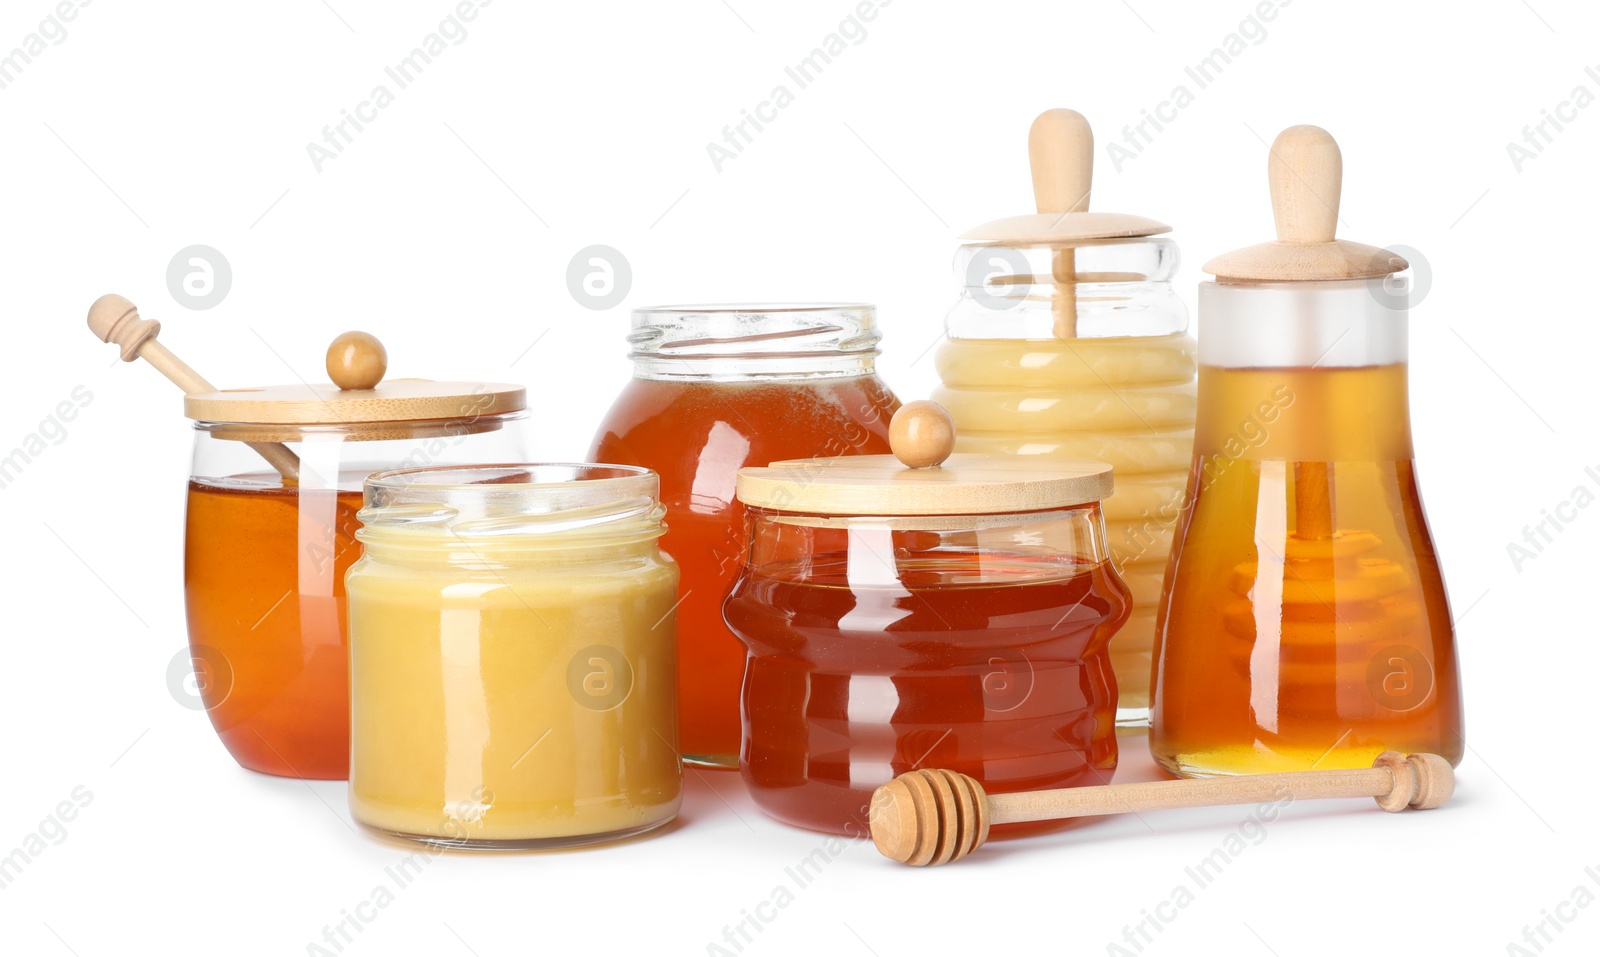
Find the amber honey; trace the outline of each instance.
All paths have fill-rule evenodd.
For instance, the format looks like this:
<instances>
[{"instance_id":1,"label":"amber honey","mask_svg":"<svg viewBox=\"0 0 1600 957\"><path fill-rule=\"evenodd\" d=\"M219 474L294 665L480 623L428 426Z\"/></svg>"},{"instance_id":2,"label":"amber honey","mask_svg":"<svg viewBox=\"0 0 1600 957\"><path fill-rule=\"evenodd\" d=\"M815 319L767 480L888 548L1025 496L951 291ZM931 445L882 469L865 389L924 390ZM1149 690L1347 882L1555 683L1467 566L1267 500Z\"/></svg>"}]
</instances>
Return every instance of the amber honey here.
<instances>
[{"instance_id":1,"label":"amber honey","mask_svg":"<svg viewBox=\"0 0 1600 957\"><path fill-rule=\"evenodd\" d=\"M762 810L789 824L825 831L864 835L872 790L914 768L946 768L973 776L991 793L1108 782L1116 763L1115 686L1107 642L1129 613L1129 593L1106 561L1086 562L1063 556L943 554L933 547L919 555L919 539L938 538L927 533L897 531L881 554L820 554L751 569L727 599L727 621L750 648L744 697L745 740L740 760L744 779Z\"/></svg>"},{"instance_id":2,"label":"amber honey","mask_svg":"<svg viewBox=\"0 0 1600 957\"><path fill-rule=\"evenodd\" d=\"M190 643L207 713L228 750L243 767L271 774L318 779L345 779L349 770L348 680L344 573L362 552L354 537L365 470L345 473L341 484L356 486L339 490L284 487L275 473L261 473L189 482L187 499L185 585Z\"/></svg>"},{"instance_id":3,"label":"amber honey","mask_svg":"<svg viewBox=\"0 0 1600 957\"><path fill-rule=\"evenodd\" d=\"M740 739L739 697L746 652L722 619L722 601L740 569L744 550L744 510L734 496L737 469L784 459L888 451L887 424L899 403L875 376L861 376L728 382L634 379L618 399L602 425L590 461L649 467L659 473L667 528L661 547L679 563L681 579L678 610L680 737L684 757L731 767Z\"/></svg>"},{"instance_id":4,"label":"amber honey","mask_svg":"<svg viewBox=\"0 0 1600 957\"><path fill-rule=\"evenodd\" d=\"M1463 751L1461 702L1446 595L1421 504L1413 462L1404 363L1346 368L1235 369L1201 365L1195 455L1186 492L1188 502L1168 569L1157 629L1159 664L1153 698L1152 752L1161 764L1184 774L1226 774L1368 766L1382 750L1434 752L1457 763Z\"/></svg>"}]
</instances>

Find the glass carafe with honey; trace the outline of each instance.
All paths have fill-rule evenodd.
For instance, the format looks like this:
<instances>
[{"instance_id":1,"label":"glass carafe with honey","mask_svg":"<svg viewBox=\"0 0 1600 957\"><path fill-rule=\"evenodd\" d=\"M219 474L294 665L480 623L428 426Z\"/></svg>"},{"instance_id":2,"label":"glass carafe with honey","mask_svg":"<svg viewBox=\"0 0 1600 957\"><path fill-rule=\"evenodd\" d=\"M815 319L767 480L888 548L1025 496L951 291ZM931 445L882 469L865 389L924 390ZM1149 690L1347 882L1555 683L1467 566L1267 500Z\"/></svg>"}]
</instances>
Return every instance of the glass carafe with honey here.
<instances>
[{"instance_id":1,"label":"glass carafe with honey","mask_svg":"<svg viewBox=\"0 0 1600 957\"><path fill-rule=\"evenodd\" d=\"M1334 238L1343 168L1338 146L1324 130L1302 125L1281 133L1270 152L1269 177L1279 240L1222 255L1204 266L1217 279L1200 286L1199 391L1193 462L1159 608L1150 746L1157 761L1176 774L1200 776L1367 766L1384 750L1437 753L1456 764L1463 753L1462 710L1451 618L1440 568L1423 511L1414 463L1407 393L1407 307L1404 259L1383 250Z\"/></svg>"},{"instance_id":2,"label":"glass carafe with honey","mask_svg":"<svg viewBox=\"0 0 1600 957\"><path fill-rule=\"evenodd\" d=\"M1193 435L1195 390L1194 340L1187 334L1188 313L1170 285L1179 261L1176 243L1159 235L1170 227L1142 217L1088 210L1094 140L1086 120L1075 111L1056 109L1039 116L1029 134L1037 213L989 222L965 234L955 263L964 289L946 319L947 338L935 355L942 386L933 393L956 420L961 452L1016 455L1047 467L1055 460L1100 459L1114 466L1117 492L1103 503L1112 561L1133 596L1131 616L1110 645L1119 690L1118 725L1145 726L1156 604L1180 506Z\"/></svg>"}]
</instances>

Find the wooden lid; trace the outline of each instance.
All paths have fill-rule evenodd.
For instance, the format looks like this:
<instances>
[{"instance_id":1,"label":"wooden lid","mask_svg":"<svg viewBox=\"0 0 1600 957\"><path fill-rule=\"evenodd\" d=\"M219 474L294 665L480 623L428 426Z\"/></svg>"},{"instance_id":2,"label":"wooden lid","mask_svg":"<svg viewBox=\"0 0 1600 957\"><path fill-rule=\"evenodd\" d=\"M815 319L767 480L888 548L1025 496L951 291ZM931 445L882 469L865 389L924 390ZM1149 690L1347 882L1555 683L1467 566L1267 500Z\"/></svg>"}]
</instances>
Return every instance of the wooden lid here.
<instances>
[{"instance_id":1,"label":"wooden lid","mask_svg":"<svg viewBox=\"0 0 1600 957\"><path fill-rule=\"evenodd\" d=\"M1342 187L1342 153L1331 135L1317 126L1301 125L1283 130L1270 147L1268 162L1269 187L1278 239L1226 253L1207 262L1202 269L1223 281L1335 281L1383 277L1409 268L1409 263L1401 256L1373 246L1335 238Z\"/></svg>"},{"instance_id":2,"label":"wooden lid","mask_svg":"<svg viewBox=\"0 0 1600 957\"><path fill-rule=\"evenodd\" d=\"M1142 217L1124 214L1089 211L1093 164L1093 134L1085 117L1069 109L1051 109L1037 117L1029 132L1029 151L1037 213L989 221L961 235L961 242L975 244L1034 245L1067 245L1097 240L1148 236L1171 231L1167 225Z\"/></svg>"},{"instance_id":3,"label":"wooden lid","mask_svg":"<svg viewBox=\"0 0 1600 957\"><path fill-rule=\"evenodd\" d=\"M387 354L378 339L362 332L349 332L337 337L329 347L325 364L333 383L311 383L190 393L185 396L185 416L198 421L274 425L329 425L413 422L427 420L473 420L526 409L525 389L506 383L438 382L422 379L382 380L387 367Z\"/></svg>"},{"instance_id":4,"label":"wooden lid","mask_svg":"<svg viewBox=\"0 0 1600 957\"><path fill-rule=\"evenodd\" d=\"M525 410L525 388L506 383L441 382L419 379L396 379L366 390L342 390L332 383L281 385L250 389L225 390L184 396L185 416L200 421L266 424L326 425L471 418Z\"/></svg>"},{"instance_id":5,"label":"wooden lid","mask_svg":"<svg viewBox=\"0 0 1600 957\"><path fill-rule=\"evenodd\" d=\"M1036 460L1020 456L950 455L955 438L948 414L936 402L920 401L905 404L892 419L890 441L895 454L829 457L781 461L764 468L743 468L738 473L736 491L741 503L762 508L827 515L935 516L1021 512L1070 507L1103 500L1112 493L1112 468L1108 463L1088 461ZM927 467L910 467L907 463L929 463Z\"/></svg>"}]
</instances>

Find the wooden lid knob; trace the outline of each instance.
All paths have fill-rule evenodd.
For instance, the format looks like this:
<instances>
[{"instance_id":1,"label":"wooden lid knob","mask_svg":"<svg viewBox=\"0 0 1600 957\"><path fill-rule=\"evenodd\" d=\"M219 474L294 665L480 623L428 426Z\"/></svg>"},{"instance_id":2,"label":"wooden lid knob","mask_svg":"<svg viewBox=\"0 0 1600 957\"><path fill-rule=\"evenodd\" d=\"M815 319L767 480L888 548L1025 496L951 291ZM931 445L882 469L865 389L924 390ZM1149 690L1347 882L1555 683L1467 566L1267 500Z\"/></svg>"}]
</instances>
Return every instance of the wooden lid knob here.
<instances>
[{"instance_id":1,"label":"wooden lid knob","mask_svg":"<svg viewBox=\"0 0 1600 957\"><path fill-rule=\"evenodd\" d=\"M157 336L160 330L160 322L141 318L136 306L124 297L114 294L100 296L90 307L87 318L89 328L102 341L116 344L120 347L122 360L129 361L136 359L144 342Z\"/></svg>"},{"instance_id":2,"label":"wooden lid knob","mask_svg":"<svg viewBox=\"0 0 1600 957\"><path fill-rule=\"evenodd\" d=\"M980 783L966 775L942 769L922 769L904 773L875 791L869 806L869 825L874 844L881 853L894 860L916 866L947 863L964 857L986 841L989 829L988 799Z\"/></svg>"},{"instance_id":3,"label":"wooden lid knob","mask_svg":"<svg viewBox=\"0 0 1600 957\"><path fill-rule=\"evenodd\" d=\"M385 348L375 336L362 331L350 331L337 336L328 348L325 362L326 370L332 382L342 390L367 390L378 386L387 370L387 357Z\"/></svg>"},{"instance_id":4,"label":"wooden lid knob","mask_svg":"<svg viewBox=\"0 0 1600 957\"><path fill-rule=\"evenodd\" d=\"M1056 108L1044 112L1036 118L1029 131L1029 154L1037 212L1042 213L1086 212L1089 208L1093 169L1093 135L1088 121L1079 113L1070 109Z\"/></svg>"},{"instance_id":5,"label":"wooden lid knob","mask_svg":"<svg viewBox=\"0 0 1600 957\"><path fill-rule=\"evenodd\" d=\"M903 405L891 419L889 433L891 449L896 457L907 467L916 469L940 466L953 452L955 441L954 424L948 412L938 403L928 400L918 400Z\"/></svg>"}]
</instances>

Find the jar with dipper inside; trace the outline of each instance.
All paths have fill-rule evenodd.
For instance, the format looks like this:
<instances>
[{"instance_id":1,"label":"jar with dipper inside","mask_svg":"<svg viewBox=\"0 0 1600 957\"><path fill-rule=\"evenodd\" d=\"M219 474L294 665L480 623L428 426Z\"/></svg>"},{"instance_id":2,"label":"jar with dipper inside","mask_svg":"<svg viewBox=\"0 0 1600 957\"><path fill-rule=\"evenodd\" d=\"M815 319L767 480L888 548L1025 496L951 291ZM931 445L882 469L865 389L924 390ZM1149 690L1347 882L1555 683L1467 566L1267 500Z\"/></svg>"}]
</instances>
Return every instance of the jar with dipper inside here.
<instances>
[{"instance_id":1,"label":"jar with dipper inside","mask_svg":"<svg viewBox=\"0 0 1600 957\"><path fill-rule=\"evenodd\" d=\"M312 779L347 778L350 740L345 573L361 554L358 531L363 479L375 471L398 467L523 459L524 389L508 384L383 378L388 360L382 344L366 333L346 333L335 340L325 358L331 383L218 390L156 340L160 323L142 319L127 299L107 295L90 310L90 326L100 338L121 345L124 359L144 358L182 387L195 436L186 507L184 584L190 652L202 703L222 742L242 767L269 774Z\"/></svg>"},{"instance_id":2,"label":"jar with dipper inside","mask_svg":"<svg viewBox=\"0 0 1600 957\"><path fill-rule=\"evenodd\" d=\"M1407 297L1402 256L1335 237L1343 171L1339 147L1321 128L1299 125L1283 132L1271 147L1268 168L1278 239L1217 257L1204 266L1217 280L1202 285L1198 416L1193 463L1159 609L1150 747L1158 763L1182 775L1225 775L1367 766L1383 751L1433 752L1456 764L1464 752L1461 700L1452 625L1442 575L1423 510L1413 455L1407 391Z\"/></svg>"},{"instance_id":3,"label":"jar with dipper inside","mask_svg":"<svg viewBox=\"0 0 1600 957\"><path fill-rule=\"evenodd\" d=\"M738 469L790 458L888 452L888 420L900 404L873 369L879 338L873 306L858 303L657 307L635 310L630 337L635 374L601 423L589 459L647 467L659 473L668 529L661 546L681 568L679 698L684 759L695 765L735 768L740 734L739 697L745 650L723 622L720 601L741 568L744 543L744 511L734 493Z\"/></svg>"},{"instance_id":4,"label":"jar with dipper inside","mask_svg":"<svg viewBox=\"0 0 1600 957\"><path fill-rule=\"evenodd\" d=\"M1025 461L1014 456L950 455L953 433L948 416L933 402L906 405L893 419L893 454L784 461L739 472L737 494L750 512L750 543L744 569L724 604L725 620L747 649L742 700L741 772L757 805L780 821L812 829L865 836L872 792L898 775L921 766L958 770L994 793L1107 783L1116 764L1116 686L1106 648L1128 614L1129 594L1110 562L1100 502L1112 491L1111 467L1101 462Z\"/></svg>"},{"instance_id":5,"label":"jar with dipper inside","mask_svg":"<svg viewBox=\"0 0 1600 957\"><path fill-rule=\"evenodd\" d=\"M1012 456L1048 469L1053 458L1105 460L1116 469L1116 491L1103 504L1111 558L1131 592L1134 608L1109 649L1119 688L1118 724L1128 728L1146 725L1156 603L1178 513L1194 429L1195 401L1194 339L1187 334L1187 311L1170 284L1179 263L1176 243L1162 236L1170 227L1142 217L1089 210L1094 141L1086 119L1074 111L1058 109L1039 115L1030 131L1029 144L1037 213L993 221L964 233L956 262L963 293L946 318L947 337L934 356L942 384L932 395L949 409L959 432L958 451Z\"/></svg>"}]
</instances>

